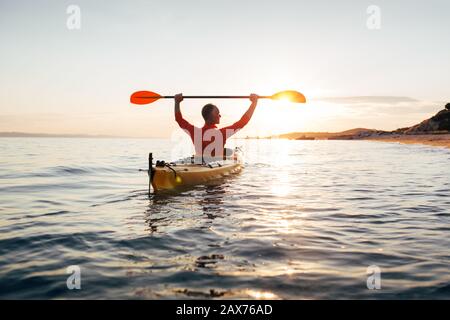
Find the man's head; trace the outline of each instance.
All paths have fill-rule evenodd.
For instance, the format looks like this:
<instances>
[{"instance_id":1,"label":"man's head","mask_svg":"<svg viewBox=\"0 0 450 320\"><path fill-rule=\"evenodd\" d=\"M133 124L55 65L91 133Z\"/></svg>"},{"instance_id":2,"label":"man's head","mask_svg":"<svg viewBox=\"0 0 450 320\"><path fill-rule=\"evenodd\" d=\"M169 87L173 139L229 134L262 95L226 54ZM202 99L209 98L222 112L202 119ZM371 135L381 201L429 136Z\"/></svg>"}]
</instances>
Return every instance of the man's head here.
<instances>
[{"instance_id":1,"label":"man's head","mask_svg":"<svg viewBox=\"0 0 450 320\"><path fill-rule=\"evenodd\" d=\"M213 104L206 104L202 109L202 115L206 123L211 124L219 124L220 122L220 117L221 117L219 108Z\"/></svg>"}]
</instances>

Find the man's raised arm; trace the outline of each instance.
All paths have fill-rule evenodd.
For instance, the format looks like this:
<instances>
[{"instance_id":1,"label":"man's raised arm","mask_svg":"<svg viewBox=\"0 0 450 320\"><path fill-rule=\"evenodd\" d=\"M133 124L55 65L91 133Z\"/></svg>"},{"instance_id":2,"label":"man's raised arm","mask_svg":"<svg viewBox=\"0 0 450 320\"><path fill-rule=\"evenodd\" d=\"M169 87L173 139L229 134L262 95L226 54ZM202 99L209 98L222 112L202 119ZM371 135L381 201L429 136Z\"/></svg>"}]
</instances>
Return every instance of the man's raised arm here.
<instances>
[{"instance_id":1,"label":"man's raised arm","mask_svg":"<svg viewBox=\"0 0 450 320\"><path fill-rule=\"evenodd\" d=\"M174 110L175 114L175 118L177 118L177 113L181 113L180 106L180 104L183 100L183 96L180 92L180 94L177 94L174 96L175 106Z\"/></svg>"},{"instance_id":2,"label":"man's raised arm","mask_svg":"<svg viewBox=\"0 0 450 320\"><path fill-rule=\"evenodd\" d=\"M251 94L250 97L250 101L252 102L249 108L245 113L242 118L244 118L248 119L246 125L250 119L253 115L254 112L257 105L258 99L259 98L258 95L254 94Z\"/></svg>"},{"instance_id":3,"label":"man's raised arm","mask_svg":"<svg viewBox=\"0 0 450 320\"><path fill-rule=\"evenodd\" d=\"M194 128L192 124L191 124L183 118L180 108L180 104L183 100L183 96L181 93L174 96L175 104L174 109L175 119L181 128L187 130L187 131L191 136L191 132L192 134Z\"/></svg>"},{"instance_id":4,"label":"man's raised arm","mask_svg":"<svg viewBox=\"0 0 450 320\"><path fill-rule=\"evenodd\" d=\"M259 96L255 94L251 94L250 97L251 105L241 118L241 119L232 125L227 127L223 128L223 130L230 130L230 129L234 130L233 134L244 127L250 120L251 119L256 108ZM229 134L226 135L229 136Z\"/></svg>"}]
</instances>

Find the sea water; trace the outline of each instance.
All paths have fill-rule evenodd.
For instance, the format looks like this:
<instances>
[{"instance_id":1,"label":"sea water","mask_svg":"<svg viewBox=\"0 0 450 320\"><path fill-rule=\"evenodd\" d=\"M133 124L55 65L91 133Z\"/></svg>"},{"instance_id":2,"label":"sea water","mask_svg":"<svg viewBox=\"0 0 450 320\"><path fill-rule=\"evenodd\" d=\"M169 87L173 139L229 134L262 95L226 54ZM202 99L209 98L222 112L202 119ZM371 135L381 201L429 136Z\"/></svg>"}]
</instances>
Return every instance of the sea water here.
<instances>
[{"instance_id":1,"label":"sea water","mask_svg":"<svg viewBox=\"0 0 450 320\"><path fill-rule=\"evenodd\" d=\"M152 152L155 159L172 160L176 146L171 140L153 139L1 138L0 143L0 298L41 299L117 298L134 299L158 298L341 299L419 298L450 299L450 190L449 149L417 145L356 141L234 140L230 144L242 146L245 156L245 167L241 173L207 185L202 185L173 194L148 194L148 175L138 170L147 168L148 152Z\"/></svg>"}]
</instances>

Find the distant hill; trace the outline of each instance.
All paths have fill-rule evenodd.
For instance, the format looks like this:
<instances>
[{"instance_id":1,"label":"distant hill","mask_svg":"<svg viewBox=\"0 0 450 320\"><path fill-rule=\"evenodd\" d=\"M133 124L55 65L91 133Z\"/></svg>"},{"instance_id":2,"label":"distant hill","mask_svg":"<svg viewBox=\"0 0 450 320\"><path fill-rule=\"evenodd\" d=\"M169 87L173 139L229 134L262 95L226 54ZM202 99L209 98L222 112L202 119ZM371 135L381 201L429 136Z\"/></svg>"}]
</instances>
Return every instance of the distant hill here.
<instances>
[{"instance_id":1,"label":"distant hill","mask_svg":"<svg viewBox=\"0 0 450 320\"><path fill-rule=\"evenodd\" d=\"M426 120L425 120L418 124L411 127L404 128L398 129L394 131L395 133L412 134L437 133L450 133L450 103L447 103L444 109L440 111L434 116Z\"/></svg>"},{"instance_id":2,"label":"distant hill","mask_svg":"<svg viewBox=\"0 0 450 320\"><path fill-rule=\"evenodd\" d=\"M428 134L439 134L450 133L450 103L447 103L444 109L440 111L434 116L416 125L410 127L402 128L392 131L387 131L363 128L356 128L340 132L328 133L330 132L295 132L277 135L269 138L276 138L296 140L309 140L314 139L323 140L321 139L330 140L344 140L359 139L371 137L405 134L411 135Z\"/></svg>"},{"instance_id":3,"label":"distant hill","mask_svg":"<svg viewBox=\"0 0 450 320\"><path fill-rule=\"evenodd\" d=\"M278 135L273 137L274 138L288 139L295 140L310 140L311 138L321 140L326 140L341 139L339 140L354 139L361 138L369 136L376 135L388 134L388 132L379 130L362 128L356 128L340 132L296 132Z\"/></svg>"}]
</instances>

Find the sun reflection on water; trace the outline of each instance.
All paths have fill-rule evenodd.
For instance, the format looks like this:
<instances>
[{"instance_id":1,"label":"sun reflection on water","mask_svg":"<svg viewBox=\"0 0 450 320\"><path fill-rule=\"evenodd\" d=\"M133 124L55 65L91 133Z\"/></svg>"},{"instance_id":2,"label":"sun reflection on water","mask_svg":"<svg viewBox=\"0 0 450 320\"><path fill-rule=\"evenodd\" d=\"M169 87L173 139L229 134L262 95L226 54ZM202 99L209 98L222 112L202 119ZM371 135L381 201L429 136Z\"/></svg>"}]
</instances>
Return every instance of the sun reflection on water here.
<instances>
[{"instance_id":1,"label":"sun reflection on water","mask_svg":"<svg viewBox=\"0 0 450 320\"><path fill-rule=\"evenodd\" d=\"M245 294L246 294L252 298L256 299L265 300L279 299L279 297L275 294L271 292L265 291L260 291L254 290L248 289L250 290L245 290Z\"/></svg>"}]
</instances>

